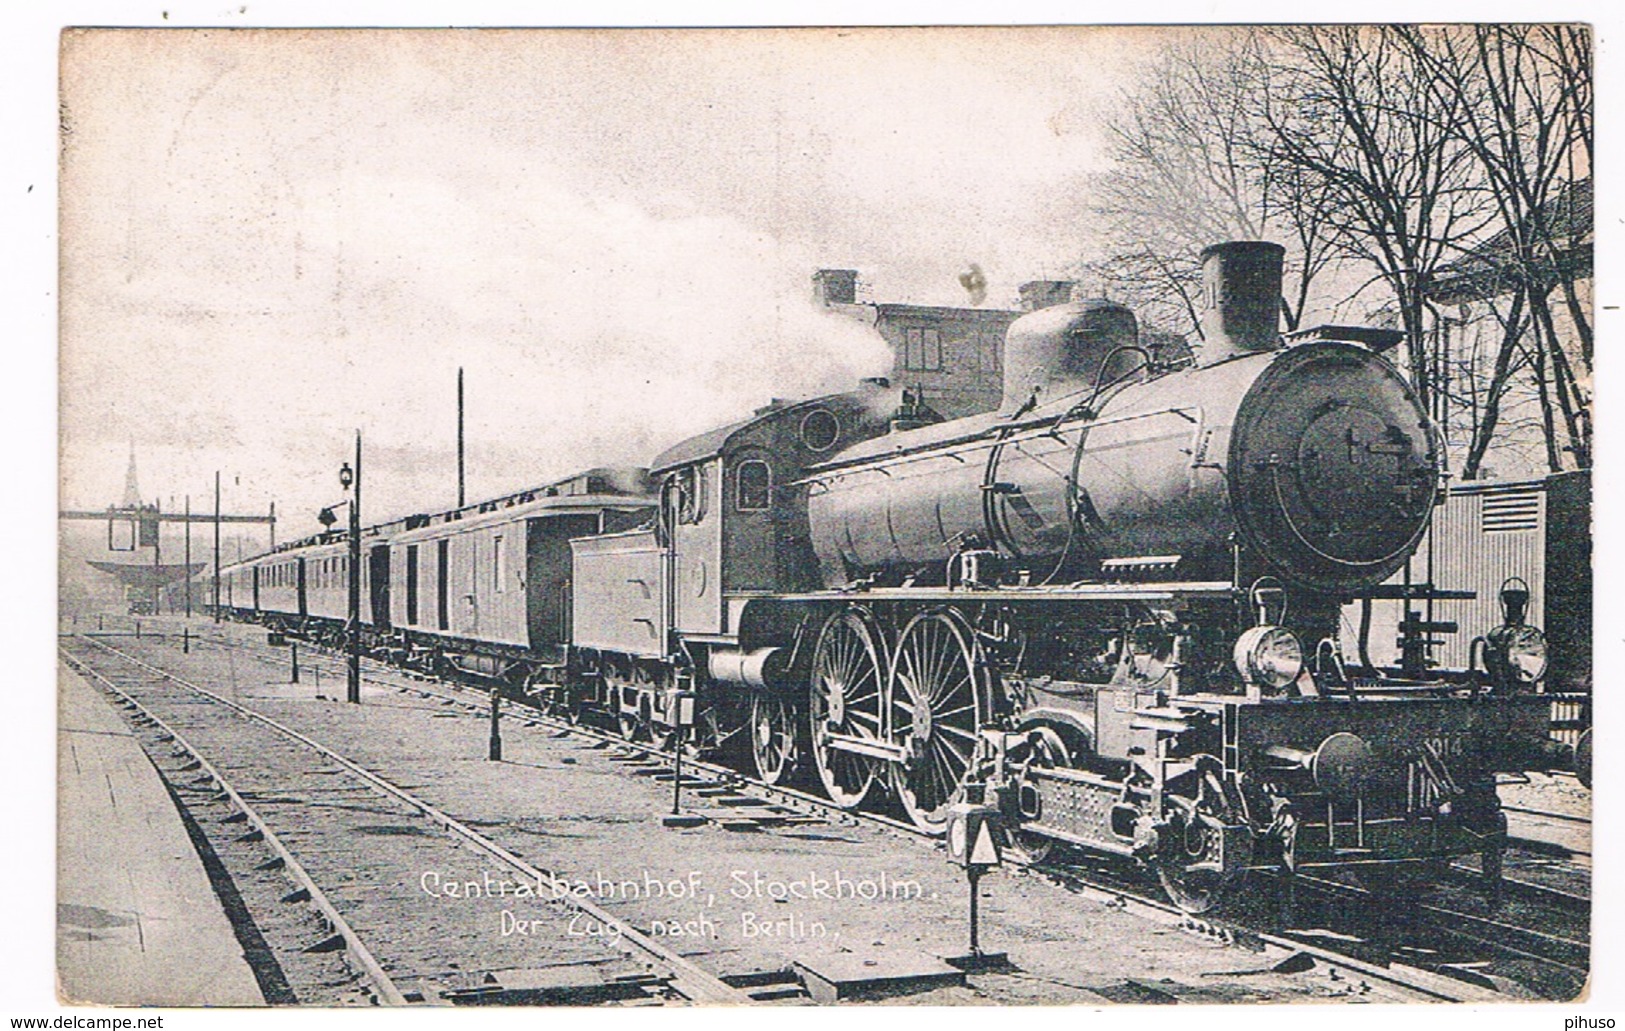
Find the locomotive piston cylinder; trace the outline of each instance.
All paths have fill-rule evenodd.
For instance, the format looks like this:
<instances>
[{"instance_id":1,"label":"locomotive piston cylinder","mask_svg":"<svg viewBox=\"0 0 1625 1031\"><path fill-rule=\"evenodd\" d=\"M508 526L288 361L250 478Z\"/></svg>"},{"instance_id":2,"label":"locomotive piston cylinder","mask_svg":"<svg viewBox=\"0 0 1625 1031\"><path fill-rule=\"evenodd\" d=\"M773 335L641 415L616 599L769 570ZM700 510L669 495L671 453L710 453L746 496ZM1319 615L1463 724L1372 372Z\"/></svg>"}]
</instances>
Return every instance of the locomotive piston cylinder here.
<instances>
[{"instance_id":1,"label":"locomotive piston cylinder","mask_svg":"<svg viewBox=\"0 0 1625 1031\"><path fill-rule=\"evenodd\" d=\"M721 649L711 652L708 661L708 672L714 680L761 688L771 687L780 679L783 672L783 649L774 647L746 651L734 649Z\"/></svg>"}]
</instances>

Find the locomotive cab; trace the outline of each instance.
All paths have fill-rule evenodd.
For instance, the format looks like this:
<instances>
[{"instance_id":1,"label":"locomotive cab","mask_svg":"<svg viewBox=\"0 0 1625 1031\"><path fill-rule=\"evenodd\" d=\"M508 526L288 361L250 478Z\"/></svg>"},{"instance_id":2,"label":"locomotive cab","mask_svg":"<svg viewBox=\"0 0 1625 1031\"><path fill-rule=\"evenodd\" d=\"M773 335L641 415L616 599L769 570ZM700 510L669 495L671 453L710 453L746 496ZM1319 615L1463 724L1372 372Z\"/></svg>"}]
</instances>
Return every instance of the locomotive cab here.
<instances>
[{"instance_id":1,"label":"locomotive cab","mask_svg":"<svg viewBox=\"0 0 1625 1031\"><path fill-rule=\"evenodd\" d=\"M817 588L814 559L808 546L806 487L800 482L804 467L849 444L888 433L899 396L882 381L868 381L854 391L798 402L773 402L741 421L682 442L658 456L651 469L660 496L656 523L645 531L575 542L575 580L582 585L574 630L602 704L614 713L623 731L637 740L664 742L672 735L671 688L691 684L699 690L699 747L715 750L736 733L748 733L759 771L769 780L790 774L792 730L783 691L785 650L795 630L776 619L773 598Z\"/></svg>"}]
</instances>

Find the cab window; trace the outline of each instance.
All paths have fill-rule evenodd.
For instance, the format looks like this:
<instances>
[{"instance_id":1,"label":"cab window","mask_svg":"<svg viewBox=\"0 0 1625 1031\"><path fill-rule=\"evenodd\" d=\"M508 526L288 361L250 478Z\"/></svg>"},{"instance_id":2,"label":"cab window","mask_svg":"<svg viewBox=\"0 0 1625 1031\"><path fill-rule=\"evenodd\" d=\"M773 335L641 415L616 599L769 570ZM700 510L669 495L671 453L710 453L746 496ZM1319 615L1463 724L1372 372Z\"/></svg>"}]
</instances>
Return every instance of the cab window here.
<instances>
[{"instance_id":1,"label":"cab window","mask_svg":"<svg viewBox=\"0 0 1625 1031\"><path fill-rule=\"evenodd\" d=\"M771 507L772 482L770 465L764 460L748 460L739 464L736 470L736 509L741 512L768 511Z\"/></svg>"}]
</instances>

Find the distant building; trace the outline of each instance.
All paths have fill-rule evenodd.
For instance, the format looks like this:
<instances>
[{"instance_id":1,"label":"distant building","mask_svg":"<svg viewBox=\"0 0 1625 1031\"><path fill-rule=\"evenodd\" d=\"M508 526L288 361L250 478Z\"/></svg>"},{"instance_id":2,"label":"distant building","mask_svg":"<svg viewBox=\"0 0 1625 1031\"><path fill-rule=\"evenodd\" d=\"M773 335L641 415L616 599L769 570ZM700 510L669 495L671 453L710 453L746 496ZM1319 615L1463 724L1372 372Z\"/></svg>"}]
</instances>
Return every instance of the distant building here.
<instances>
[{"instance_id":1,"label":"distant building","mask_svg":"<svg viewBox=\"0 0 1625 1031\"><path fill-rule=\"evenodd\" d=\"M895 358L888 379L895 386L918 392L922 403L948 420L997 409L1001 402L1005 334L1010 324L1024 312L992 308L964 308L857 301L857 271L848 269L820 269L813 276L815 302L872 325L891 346ZM1045 281L1022 286L1023 308L1027 310L1063 302L1070 298L1071 283Z\"/></svg>"},{"instance_id":2,"label":"distant building","mask_svg":"<svg viewBox=\"0 0 1625 1031\"><path fill-rule=\"evenodd\" d=\"M1574 376L1577 395L1569 401L1581 419L1589 419L1592 395L1590 363L1571 312L1569 298L1593 325L1593 217L1591 180L1585 179L1558 193L1541 212L1546 221L1548 241L1533 270L1516 259L1511 235L1504 230L1440 269L1426 291L1434 320L1429 329L1430 374L1441 386L1438 395L1466 399L1453 404L1448 414L1455 448L1461 451L1477 431L1482 394L1492 380L1496 356L1506 332L1502 319L1511 305L1508 299L1532 271L1538 278L1536 289L1545 297L1564 360ZM1537 370L1524 366L1508 377L1490 450L1477 473L1478 478L1541 476L1551 470L1542 425L1542 389L1550 397L1556 394L1550 366ZM1564 470L1581 464L1569 442L1558 401L1553 401L1557 457ZM1528 305L1520 305L1526 335L1532 333Z\"/></svg>"}]
</instances>

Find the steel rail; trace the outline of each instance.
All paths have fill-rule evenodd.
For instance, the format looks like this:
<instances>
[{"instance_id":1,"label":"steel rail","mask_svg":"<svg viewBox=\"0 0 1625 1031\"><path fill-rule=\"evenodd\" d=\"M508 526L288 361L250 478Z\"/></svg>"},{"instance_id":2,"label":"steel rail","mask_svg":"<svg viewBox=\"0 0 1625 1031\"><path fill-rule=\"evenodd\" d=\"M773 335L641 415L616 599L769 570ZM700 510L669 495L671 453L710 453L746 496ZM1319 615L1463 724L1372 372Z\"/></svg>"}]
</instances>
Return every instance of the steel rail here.
<instances>
[{"instance_id":1,"label":"steel rail","mask_svg":"<svg viewBox=\"0 0 1625 1031\"><path fill-rule=\"evenodd\" d=\"M1418 902L1415 911L1431 918L1429 926L1444 934L1454 936L1499 950L1515 958L1549 965L1584 978L1589 973L1588 968L1573 962L1578 956L1590 956L1589 944L1538 929L1476 915L1439 905ZM1375 894L1369 890L1326 880L1312 875L1298 874L1299 881L1328 897L1358 900L1376 898ZM1539 945L1547 950L1544 954L1531 950L1530 945Z\"/></svg>"},{"instance_id":2,"label":"steel rail","mask_svg":"<svg viewBox=\"0 0 1625 1031\"><path fill-rule=\"evenodd\" d=\"M1257 930L1244 925L1192 916L1163 899L1139 892L1126 885L1102 882L1071 869L1029 864L1029 869L1079 894L1090 893L1103 897L1104 901L1140 910L1142 915L1182 926L1206 926L1221 932L1241 932L1280 950L1308 955L1331 966L1356 973L1367 980L1381 982L1432 1000L1448 1002L1506 1002L1505 995L1469 982L1404 964L1382 966L1286 935Z\"/></svg>"},{"instance_id":3,"label":"steel rail","mask_svg":"<svg viewBox=\"0 0 1625 1031\"><path fill-rule=\"evenodd\" d=\"M553 882L552 873L537 868L435 806L285 724L101 642L87 642L274 729L334 761L375 788L415 808L462 839L540 885ZM699 1003L756 1004L749 995L725 983L696 964L653 940L650 936L584 898L568 892L559 900L620 933L620 937L671 967L673 973L672 986L687 999Z\"/></svg>"},{"instance_id":4,"label":"steel rail","mask_svg":"<svg viewBox=\"0 0 1625 1031\"><path fill-rule=\"evenodd\" d=\"M1276 949L1303 954L1374 981L1433 1000L1452 1002L1501 1002L1507 996L1466 981L1414 967L1385 968L1339 952L1286 936L1242 926L1193 918L1167 901L1137 891L1124 884L1091 879L1073 869L1028 862L1007 853L1007 861L1079 894L1092 893L1104 901L1135 908L1141 917L1176 926L1195 923L1244 933ZM759 795L787 800L836 820L875 825L916 841L933 845L939 840L909 822L876 813L843 809L828 800L796 789L765 784L732 768L684 757L684 766L721 774L727 781L752 788ZM670 758L670 752L648 744L629 742L611 732L568 722L560 717L533 709L519 719L652 757ZM445 680L435 682L453 690L451 695L428 689L421 683L394 685L374 679L378 685L453 702L478 715L481 703L457 695L478 690Z\"/></svg>"},{"instance_id":5,"label":"steel rail","mask_svg":"<svg viewBox=\"0 0 1625 1031\"><path fill-rule=\"evenodd\" d=\"M1589 895L1582 895L1559 888L1503 873L1502 882L1504 892L1532 903L1545 905L1579 914L1590 914L1592 901ZM1455 861L1447 870L1453 883L1468 885L1481 876L1480 870Z\"/></svg>"},{"instance_id":6,"label":"steel rail","mask_svg":"<svg viewBox=\"0 0 1625 1031\"><path fill-rule=\"evenodd\" d=\"M1502 811L1531 816L1542 819L1590 825L1592 821L1589 816L1556 812L1509 805L1502 805Z\"/></svg>"},{"instance_id":7,"label":"steel rail","mask_svg":"<svg viewBox=\"0 0 1625 1031\"><path fill-rule=\"evenodd\" d=\"M1193 917L1164 900L1122 884L1092 879L1073 869L1026 862L1011 855L1008 860L1077 892L1081 885L1109 900L1120 900L1141 909L1142 915L1173 923L1194 923L1241 932L1274 947L1303 953L1374 980L1441 1001L1476 1002L1505 1001L1506 995L1464 980L1398 963L1395 968L1379 966L1296 938L1223 921ZM767 800L783 800L837 821L875 825L921 842L936 843L936 837L920 830L911 822L876 813L844 809L826 799L797 789L767 784L735 769L684 755L684 767L705 771L732 785L746 786ZM632 742L613 733L570 721L532 706L518 719L608 744L653 758L671 758L671 751L648 743ZM476 714L483 711L484 691L436 677L431 683L450 688L451 694L430 690L424 681L400 684L372 678L374 685L452 702ZM1499 947L1498 943L1462 930L1440 927L1441 931ZM1508 953L1570 969L1564 962L1507 948ZM238 642L221 641L228 647L242 647ZM478 693L478 700L460 696Z\"/></svg>"},{"instance_id":8,"label":"steel rail","mask_svg":"<svg viewBox=\"0 0 1625 1031\"><path fill-rule=\"evenodd\" d=\"M305 868L260 815L205 756L177 730L115 684L107 676L64 648L59 648L71 669L96 680L167 735L197 763L205 776L222 791L275 853L292 879L309 897L308 901L320 912L334 932L342 936L348 952L360 966L374 986L380 1000L387 1005L402 1006L409 1005L406 998L355 930L331 902Z\"/></svg>"}]
</instances>

